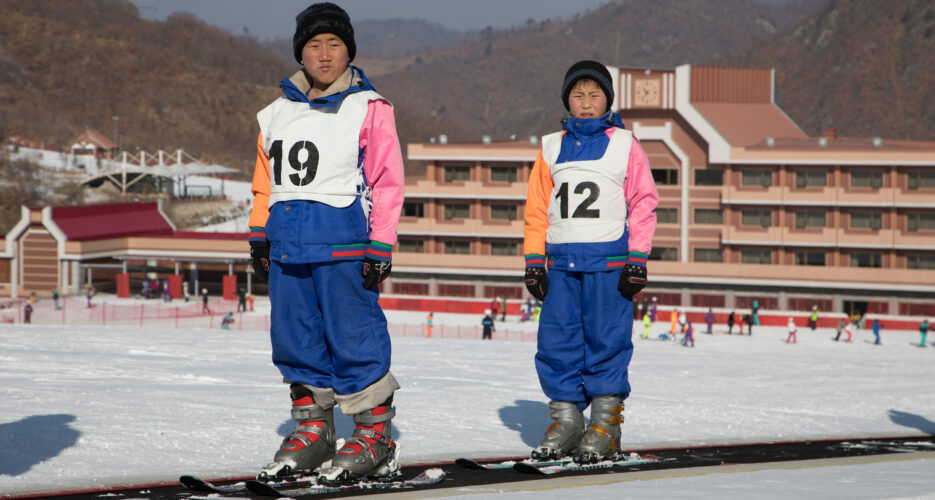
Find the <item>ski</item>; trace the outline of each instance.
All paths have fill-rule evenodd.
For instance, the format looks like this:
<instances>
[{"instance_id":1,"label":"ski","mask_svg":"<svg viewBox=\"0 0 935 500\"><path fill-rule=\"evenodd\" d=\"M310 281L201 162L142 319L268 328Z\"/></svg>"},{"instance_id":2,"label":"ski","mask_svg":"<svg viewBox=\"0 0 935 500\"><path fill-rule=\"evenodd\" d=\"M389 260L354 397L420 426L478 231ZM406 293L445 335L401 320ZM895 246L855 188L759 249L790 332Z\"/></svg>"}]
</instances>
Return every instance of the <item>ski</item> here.
<instances>
[{"instance_id":1,"label":"ski","mask_svg":"<svg viewBox=\"0 0 935 500\"><path fill-rule=\"evenodd\" d=\"M179 478L179 482L188 490L199 492L225 494L244 492L248 490L247 484L243 481L230 484L225 484L221 485L212 483L193 475L184 475ZM271 483L264 483L276 488L296 488L316 485L316 479L312 476L307 477L300 477L295 479ZM261 482L254 479L246 481Z\"/></svg>"},{"instance_id":2,"label":"ski","mask_svg":"<svg viewBox=\"0 0 935 500\"><path fill-rule=\"evenodd\" d=\"M514 469L517 464L523 463L538 467L553 466L568 464L572 461L570 458L566 459L549 461L536 461L530 458L521 461L513 460L507 460L499 462L487 463L480 462L467 458L459 458L455 460L455 464L465 469L474 470L491 470Z\"/></svg>"},{"instance_id":3,"label":"ski","mask_svg":"<svg viewBox=\"0 0 935 500\"><path fill-rule=\"evenodd\" d=\"M606 460L590 464L578 464L571 460L566 460L561 463L553 464L530 462L522 461L514 464L513 470L523 473L541 475L552 475L560 473L578 471L584 471L622 467L637 466L660 462L659 458L654 455L640 455L636 453L631 453L612 460Z\"/></svg>"},{"instance_id":4,"label":"ski","mask_svg":"<svg viewBox=\"0 0 935 500\"><path fill-rule=\"evenodd\" d=\"M437 484L443 481L446 475L441 468L430 468L423 471L412 479L388 482L364 481L352 484L338 486L312 485L301 487L283 487L274 483L265 483L255 480L250 480L245 483L247 489L252 493L260 496L277 497L297 497L309 495L337 493L370 490L405 490Z\"/></svg>"}]
</instances>

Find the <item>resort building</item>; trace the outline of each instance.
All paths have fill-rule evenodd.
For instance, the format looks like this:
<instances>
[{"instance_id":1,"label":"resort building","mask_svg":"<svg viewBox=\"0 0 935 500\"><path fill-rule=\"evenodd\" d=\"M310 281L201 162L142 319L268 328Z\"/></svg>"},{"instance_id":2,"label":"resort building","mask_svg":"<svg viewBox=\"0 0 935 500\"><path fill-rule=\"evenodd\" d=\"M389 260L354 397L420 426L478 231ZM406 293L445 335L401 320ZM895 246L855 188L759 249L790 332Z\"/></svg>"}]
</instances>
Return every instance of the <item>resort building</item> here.
<instances>
[{"instance_id":1,"label":"resort building","mask_svg":"<svg viewBox=\"0 0 935 500\"><path fill-rule=\"evenodd\" d=\"M774 70L684 66L670 70L623 69L610 67L616 89L614 106L647 152L660 196L657 227L649 269L650 285L641 295L657 297L661 304L747 310L756 299L763 309L809 310L814 304L824 311L935 316L935 142L914 142L879 138L847 138L826 129L821 137L809 137L776 105ZM519 141L452 144L441 137L431 142L408 144L406 198L392 274L385 290L386 294L524 299L522 248L526 182L539 148L537 137Z\"/></svg>"}]
</instances>

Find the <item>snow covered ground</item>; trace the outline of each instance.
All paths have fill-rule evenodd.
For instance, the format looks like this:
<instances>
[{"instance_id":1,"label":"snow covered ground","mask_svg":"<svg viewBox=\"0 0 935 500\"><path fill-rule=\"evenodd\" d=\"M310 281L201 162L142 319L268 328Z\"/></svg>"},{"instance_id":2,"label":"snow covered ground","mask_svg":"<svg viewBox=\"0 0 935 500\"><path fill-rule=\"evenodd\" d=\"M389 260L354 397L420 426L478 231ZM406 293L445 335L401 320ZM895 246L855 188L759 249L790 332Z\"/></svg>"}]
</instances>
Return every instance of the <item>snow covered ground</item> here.
<instances>
[{"instance_id":1,"label":"snow covered ground","mask_svg":"<svg viewBox=\"0 0 935 500\"><path fill-rule=\"evenodd\" d=\"M187 473L211 477L248 475L267 462L290 427L288 389L271 363L268 338L262 331L0 324L0 494L170 480ZM797 344L786 344L784 328L759 327L753 337L697 334L694 349L661 340L639 338L641 326L634 330L635 355L631 368L632 393L625 412L624 447L865 436L935 434L935 347L918 348L919 333L883 331L883 345L872 345L872 335L862 330L852 343L833 342L831 330L800 330ZM394 337L393 372L404 387L397 393L394 435L401 445L404 463L467 457L522 455L537 443L549 419L533 366L535 343ZM681 498L829 498L919 498L935 496L935 458L874 464L707 475L619 483L565 490L501 493L509 498L628 497ZM389 311L390 323L421 325L425 313ZM434 323L478 323L479 317L437 314ZM349 435L353 423L338 412L338 435ZM489 498L490 488L459 491L471 498ZM534 325L511 324L510 328L529 328ZM625 477L608 475L608 483Z\"/></svg>"}]
</instances>

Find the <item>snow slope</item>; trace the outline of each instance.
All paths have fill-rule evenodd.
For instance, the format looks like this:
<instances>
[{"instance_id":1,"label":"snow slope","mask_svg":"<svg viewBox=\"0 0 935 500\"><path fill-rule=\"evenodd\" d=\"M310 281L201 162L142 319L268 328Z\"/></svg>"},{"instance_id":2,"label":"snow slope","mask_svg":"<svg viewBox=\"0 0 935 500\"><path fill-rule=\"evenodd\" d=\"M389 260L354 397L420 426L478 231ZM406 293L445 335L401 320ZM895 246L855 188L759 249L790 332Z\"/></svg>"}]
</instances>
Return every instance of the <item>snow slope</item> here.
<instances>
[{"instance_id":1,"label":"snow slope","mask_svg":"<svg viewBox=\"0 0 935 500\"><path fill-rule=\"evenodd\" d=\"M271 362L266 332L130 327L0 325L0 494L168 480L188 472L209 477L251 474L268 461L291 426L288 391ZM871 345L872 335L862 330L852 343L832 342L830 330L800 331L798 344L785 344L785 329L762 327L751 337L697 334L695 349L659 340L639 339L639 326L634 334L635 354L631 369L632 393L625 412L624 447L837 437L935 434L935 347L917 348L917 332L883 332L883 346ZM533 366L534 342L394 338L393 372L404 387L397 393L394 437L401 443L404 462L524 454L537 443L549 419ZM573 494L601 498L621 488L637 496L682 498L702 496L769 497L841 497L864 498L924 496L935 492L934 459L794 471L771 471L653 480L583 488ZM424 312L387 312L391 323L422 324ZM438 314L434 322L479 322L480 318ZM353 423L338 412L338 435L349 435ZM567 498L568 491L535 492L536 498ZM776 490L777 482L797 484L792 490Z\"/></svg>"}]
</instances>

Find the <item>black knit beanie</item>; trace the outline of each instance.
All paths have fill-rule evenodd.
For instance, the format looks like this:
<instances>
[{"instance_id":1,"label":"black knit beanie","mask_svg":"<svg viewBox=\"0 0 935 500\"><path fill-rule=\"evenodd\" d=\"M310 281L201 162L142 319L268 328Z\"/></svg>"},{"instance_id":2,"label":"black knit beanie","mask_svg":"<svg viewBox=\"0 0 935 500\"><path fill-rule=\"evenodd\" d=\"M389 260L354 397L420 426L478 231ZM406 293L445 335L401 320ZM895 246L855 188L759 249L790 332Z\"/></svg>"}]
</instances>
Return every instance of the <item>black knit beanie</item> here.
<instances>
[{"instance_id":1,"label":"black knit beanie","mask_svg":"<svg viewBox=\"0 0 935 500\"><path fill-rule=\"evenodd\" d=\"M294 55L297 62L302 63L302 51L308 40L322 33L332 33L341 39L347 47L350 62L355 58L356 48L353 29L348 13L339 6L330 2L323 2L311 5L296 16L296 29L293 39Z\"/></svg>"},{"instance_id":2,"label":"black knit beanie","mask_svg":"<svg viewBox=\"0 0 935 500\"><path fill-rule=\"evenodd\" d=\"M566 72L562 88L562 101L567 111L570 110L568 102L569 95L576 82L585 78L593 80L597 83L605 95L607 102L608 110L613 105L614 95L611 76L608 70L602 63L591 60L583 60L573 64Z\"/></svg>"}]
</instances>

